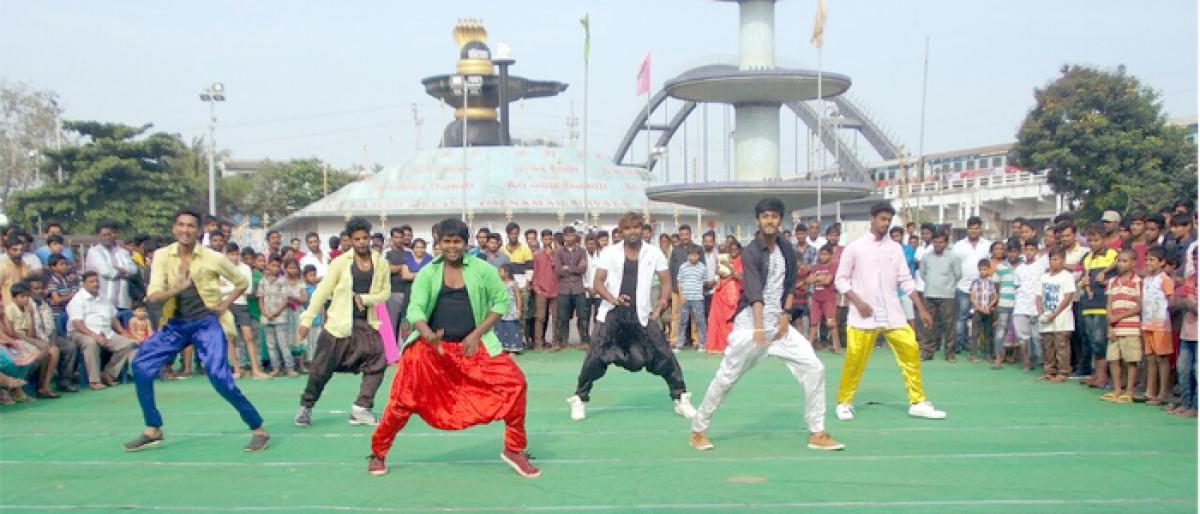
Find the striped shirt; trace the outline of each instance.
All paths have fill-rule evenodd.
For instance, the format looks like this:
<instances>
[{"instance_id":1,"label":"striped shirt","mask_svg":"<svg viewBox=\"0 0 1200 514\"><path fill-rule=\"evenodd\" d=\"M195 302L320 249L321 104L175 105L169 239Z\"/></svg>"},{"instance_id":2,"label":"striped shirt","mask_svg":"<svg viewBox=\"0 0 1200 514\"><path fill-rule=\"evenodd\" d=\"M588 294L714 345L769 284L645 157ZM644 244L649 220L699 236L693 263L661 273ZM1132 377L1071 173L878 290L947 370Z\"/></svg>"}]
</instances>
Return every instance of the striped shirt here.
<instances>
[{"instance_id":1,"label":"striped shirt","mask_svg":"<svg viewBox=\"0 0 1200 514\"><path fill-rule=\"evenodd\" d=\"M704 285L707 275L707 269L704 263L698 262L694 264L685 261L679 268L676 279L678 283L682 296L684 300L704 300Z\"/></svg>"},{"instance_id":2,"label":"striped shirt","mask_svg":"<svg viewBox=\"0 0 1200 514\"><path fill-rule=\"evenodd\" d=\"M1109 280L1106 290L1110 302L1107 314L1108 318L1112 324L1114 336L1139 336L1141 328L1140 315L1141 310L1140 305L1142 293L1142 279L1135 272L1126 275L1115 277ZM1132 316L1113 323L1119 313L1131 311L1135 312Z\"/></svg>"},{"instance_id":3,"label":"striped shirt","mask_svg":"<svg viewBox=\"0 0 1200 514\"><path fill-rule=\"evenodd\" d=\"M1016 299L1016 289L1014 272L1012 266L1007 262L1001 262L995 269L995 273L991 279L999 285L999 295L998 308L1003 309L1010 309L1014 308Z\"/></svg>"}]
</instances>

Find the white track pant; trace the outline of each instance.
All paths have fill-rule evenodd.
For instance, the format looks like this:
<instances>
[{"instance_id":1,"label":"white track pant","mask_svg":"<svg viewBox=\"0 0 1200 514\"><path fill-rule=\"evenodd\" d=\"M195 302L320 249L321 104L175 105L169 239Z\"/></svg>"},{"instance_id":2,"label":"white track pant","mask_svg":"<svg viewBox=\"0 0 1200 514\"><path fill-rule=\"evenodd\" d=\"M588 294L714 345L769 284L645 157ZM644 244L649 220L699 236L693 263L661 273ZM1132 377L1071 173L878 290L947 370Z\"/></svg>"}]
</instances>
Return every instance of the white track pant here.
<instances>
[{"instance_id":1,"label":"white track pant","mask_svg":"<svg viewBox=\"0 0 1200 514\"><path fill-rule=\"evenodd\" d=\"M809 341L795 329L789 326L787 336L777 341L770 341L774 337L773 328L764 334L770 344L764 348L756 346L753 339L753 330L735 330L730 334L722 362L708 389L693 421L692 431L703 432L708 429L712 416L736 383L767 356L780 357L803 387L806 399L805 417L810 433L824 432L825 404L825 376L823 363L818 359Z\"/></svg>"}]
</instances>

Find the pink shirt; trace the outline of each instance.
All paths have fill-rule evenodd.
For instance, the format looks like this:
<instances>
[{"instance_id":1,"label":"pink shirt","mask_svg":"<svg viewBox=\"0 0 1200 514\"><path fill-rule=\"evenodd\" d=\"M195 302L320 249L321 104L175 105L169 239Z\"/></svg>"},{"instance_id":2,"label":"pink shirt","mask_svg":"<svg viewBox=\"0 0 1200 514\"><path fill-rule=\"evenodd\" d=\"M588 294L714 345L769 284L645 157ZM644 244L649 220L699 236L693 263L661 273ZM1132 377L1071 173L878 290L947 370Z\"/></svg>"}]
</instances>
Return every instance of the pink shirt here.
<instances>
[{"instance_id":1,"label":"pink shirt","mask_svg":"<svg viewBox=\"0 0 1200 514\"><path fill-rule=\"evenodd\" d=\"M862 316L853 302L849 302L848 325L857 329L900 328L907 326L907 320L896 291L900 289L905 296L915 291L915 283L909 271L902 247L886 235L878 239L869 232L844 248L835 278L836 289L843 294L854 291L861 300L869 305L873 311L871 318Z\"/></svg>"}]
</instances>

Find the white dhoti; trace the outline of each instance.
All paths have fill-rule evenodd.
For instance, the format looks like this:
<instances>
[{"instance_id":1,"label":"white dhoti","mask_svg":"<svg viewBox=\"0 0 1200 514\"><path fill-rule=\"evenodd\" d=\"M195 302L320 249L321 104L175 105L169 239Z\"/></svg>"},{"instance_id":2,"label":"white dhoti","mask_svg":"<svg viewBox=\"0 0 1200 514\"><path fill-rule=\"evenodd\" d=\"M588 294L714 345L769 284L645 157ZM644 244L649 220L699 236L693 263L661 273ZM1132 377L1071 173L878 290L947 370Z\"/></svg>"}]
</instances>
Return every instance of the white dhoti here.
<instances>
[{"instance_id":1,"label":"white dhoti","mask_svg":"<svg viewBox=\"0 0 1200 514\"><path fill-rule=\"evenodd\" d=\"M703 432L708 429L712 417L734 385L750 370L768 356L776 357L784 361L789 370L803 387L806 399L805 408L805 420L811 433L824 432L825 404L825 376L823 363L819 360L810 342L800 332L789 326L787 335L778 341L773 341L775 329L771 327L764 335L770 344L764 347L755 346L752 329L736 329L730 333L721 364L708 389L693 421L692 431Z\"/></svg>"}]
</instances>

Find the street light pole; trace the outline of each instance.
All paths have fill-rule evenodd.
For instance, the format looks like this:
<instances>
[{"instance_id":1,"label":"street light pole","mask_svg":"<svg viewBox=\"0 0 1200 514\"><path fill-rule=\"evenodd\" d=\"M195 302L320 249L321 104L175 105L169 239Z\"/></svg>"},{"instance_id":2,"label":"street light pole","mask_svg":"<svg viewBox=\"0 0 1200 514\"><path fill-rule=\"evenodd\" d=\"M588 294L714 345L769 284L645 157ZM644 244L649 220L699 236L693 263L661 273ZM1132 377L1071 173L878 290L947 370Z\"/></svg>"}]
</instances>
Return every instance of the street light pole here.
<instances>
[{"instance_id":1,"label":"street light pole","mask_svg":"<svg viewBox=\"0 0 1200 514\"><path fill-rule=\"evenodd\" d=\"M208 128L207 144L208 186L208 213L210 217L216 217L215 180L215 159L214 152L215 150L214 137L216 118L215 117L215 101L210 97L209 103L210 111L210 122Z\"/></svg>"},{"instance_id":2,"label":"street light pole","mask_svg":"<svg viewBox=\"0 0 1200 514\"><path fill-rule=\"evenodd\" d=\"M211 218L216 216L216 206L215 143L214 138L216 118L215 113L215 102L225 101L223 84L216 81L199 94L201 100L209 103L210 111L210 122L208 128L207 142L206 146L208 170L208 213Z\"/></svg>"},{"instance_id":3,"label":"street light pole","mask_svg":"<svg viewBox=\"0 0 1200 514\"><path fill-rule=\"evenodd\" d=\"M466 78L464 77L462 93L463 93L463 121L462 125L463 129L462 134L463 158L462 197L462 222L467 222L467 189L468 161L468 149L469 97L469 88L466 83Z\"/></svg>"}]
</instances>

